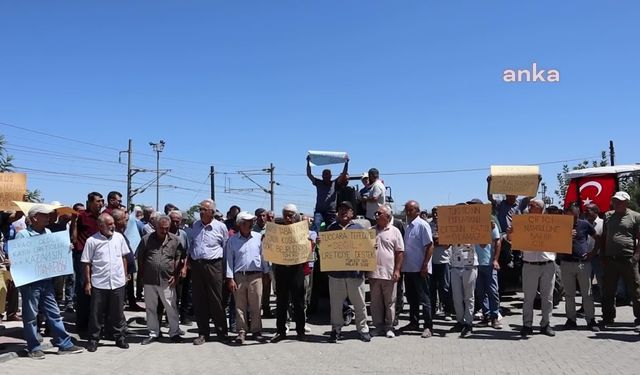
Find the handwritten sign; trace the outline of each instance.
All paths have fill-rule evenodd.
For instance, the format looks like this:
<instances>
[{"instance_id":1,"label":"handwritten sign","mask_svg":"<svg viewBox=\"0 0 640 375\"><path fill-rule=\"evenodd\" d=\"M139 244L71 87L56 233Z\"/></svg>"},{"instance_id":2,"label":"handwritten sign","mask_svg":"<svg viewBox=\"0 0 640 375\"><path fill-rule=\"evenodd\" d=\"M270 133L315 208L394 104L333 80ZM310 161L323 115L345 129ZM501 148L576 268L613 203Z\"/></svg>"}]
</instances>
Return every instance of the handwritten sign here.
<instances>
[{"instance_id":1,"label":"handwritten sign","mask_svg":"<svg viewBox=\"0 0 640 375\"><path fill-rule=\"evenodd\" d=\"M11 274L17 287L37 281L57 276L65 275L73 273L73 265L70 247L69 231L54 232L55 233L32 236L28 238L18 239L8 241L9 254L11 261Z\"/></svg>"},{"instance_id":2,"label":"handwritten sign","mask_svg":"<svg viewBox=\"0 0 640 375\"><path fill-rule=\"evenodd\" d=\"M376 238L376 234L375 230L369 229L359 229L357 230L346 230L322 232L319 234L320 238L319 250L321 271L325 272L330 271L376 271L377 259L375 247Z\"/></svg>"},{"instance_id":3,"label":"handwritten sign","mask_svg":"<svg viewBox=\"0 0 640 375\"><path fill-rule=\"evenodd\" d=\"M511 234L512 248L519 250L552 252L572 254L572 241L573 217L568 215L527 214L525 215L517 215L512 218L513 233Z\"/></svg>"},{"instance_id":4,"label":"handwritten sign","mask_svg":"<svg viewBox=\"0 0 640 375\"><path fill-rule=\"evenodd\" d=\"M26 174L18 173L0 173L0 210L4 211L9 210L16 210L12 201L22 201L27 189Z\"/></svg>"},{"instance_id":5,"label":"handwritten sign","mask_svg":"<svg viewBox=\"0 0 640 375\"><path fill-rule=\"evenodd\" d=\"M538 176L539 176L539 166L491 166L491 173L490 194L505 194L509 195L536 196L539 182Z\"/></svg>"},{"instance_id":6,"label":"handwritten sign","mask_svg":"<svg viewBox=\"0 0 640 375\"><path fill-rule=\"evenodd\" d=\"M265 233L263 241L263 251L265 260L280 265L293 265L307 262L310 256L311 247L309 239L309 227L307 221L302 221L297 223L289 225L280 225L269 222L266 223Z\"/></svg>"},{"instance_id":7,"label":"handwritten sign","mask_svg":"<svg viewBox=\"0 0 640 375\"><path fill-rule=\"evenodd\" d=\"M492 230L491 225L491 205L472 204L474 205L437 206L438 218L438 242L441 244L487 244L492 242L491 235Z\"/></svg>"}]
</instances>

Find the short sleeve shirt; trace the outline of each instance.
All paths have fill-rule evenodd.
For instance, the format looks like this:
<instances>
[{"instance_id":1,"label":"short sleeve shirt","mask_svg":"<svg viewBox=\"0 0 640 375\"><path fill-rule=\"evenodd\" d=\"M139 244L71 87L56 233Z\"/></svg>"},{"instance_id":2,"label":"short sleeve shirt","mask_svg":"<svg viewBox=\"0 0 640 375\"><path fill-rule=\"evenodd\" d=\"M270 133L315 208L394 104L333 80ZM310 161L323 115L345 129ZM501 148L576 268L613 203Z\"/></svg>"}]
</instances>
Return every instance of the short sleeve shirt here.
<instances>
[{"instance_id":1,"label":"short sleeve shirt","mask_svg":"<svg viewBox=\"0 0 640 375\"><path fill-rule=\"evenodd\" d=\"M377 235L376 237L377 251L376 250L377 262L376 271L370 273L368 277L375 279L392 280L392 278L395 266L395 252L404 252L404 241L400 232L396 227L389 223L386 227L381 230L375 227Z\"/></svg>"},{"instance_id":2,"label":"short sleeve shirt","mask_svg":"<svg viewBox=\"0 0 640 375\"><path fill-rule=\"evenodd\" d=\"M375 219L375 213L379 207L385 204L385 187L381 180L377 180L369 187L368 197L377 197L376 201L366 201L366 218L371 219Z\"/></svg>"},{"instance_id":3,"label":"short sleeve shirt","mask_svg":"<svg viewBox=\"0 0 640 375\"><path fill-rule=\"evenodd\" d=\"M115 231L110 238L105 237L100 231L87 239L81 258L81 262L91 264L91 282L92 286L98 289L111 290L123 287L126 283L126 278L123 259L130 251L123 235Z\"/></svg>"},{"instance_id":4,"label":"short sleeve shirt","mask_svg":"<svg viewBox=\"0 0 640 375\"><path fill-rule=\"evenodd\" d=\"M572 254L567 254L563 255L561 259L571 259L580 260L584 258L585 256L592 248L589 248L589 244L588 239L592 236L596 234L595 228L586 220L578 219L574 225L574 230L576 230L576 234L572 241Z\"/></svg>"},{"instance_id":5,"label":"short sleeve shirt","mask_svg":"<svg viewBox=\"0 0 640 375\"><path fill-rule=\"evenodd\" d=\"M331 181L330 185L328 186L320 179L315 178L313 184L316 187L317 193L315 211L319 213L332 213L336 212L337 201L337 197L336 180Z\"/></svg>"},{"instance_id":6,"label":"short sleeve shirt","mask_svg":"<svg viewBox=\"0 0 640 375\"><path fill-rule=\"evenodd\" d=\"M478 266L478 260L475 251L475 246L470 244L457 244L451 246L451 266L454 268L468 268Z\"/></svg>"},{"instance_id":7,"label":"short sleeve shirt","mask_svg":"<svg viewBox=\"0 0 640 375\"><path fill-rule=\"evenodd\" d=\"M479 244L475 244L475 252L478 259L478 264L484 266L491 265L494 254L493 243L490 243L483 246ZM497 226L492 229L492 240L496 240L500 238L500 234Z\"/></svg>"},{"instance_id":8,"label":"short sleeve shirt","mask_svg":"<svg viewBox=\"0 0 640 375\"><path fill-rule=\"evenodd\" d=\"M496 214L500 228L505 233L511 225L512 217L523 212L527 206L530 200L529 198L524 198L516 201L513 205L509 205L506 200L502 200L497 203L495 208Z\"/></svg>"},{"instance_id":9,"label":"short sleeve shirt","mask_svg":"<svg viewBox=\"0 0 640 375\"><path fill-rule=\"evenodd\" d=\"M404 241L405 247L404 259L402 269L403 272L420 272L424 261L426 247L432 243L432 238L431 229L428 223L420 217L416 217L407 227L405 231Z\"/></svg>"},{"instance_id":10,"label":"short sleeve shirt","mask_svg":"<svg viewBox=\"0 0 640 375\"><path fill-rule=\"evenodd\" d=\"M606 232L605 244L605 256L632 256L635 250L637 237L636 237L640 230L640 213L627 209L624 215L615 214L615 211L610 211L605 214L603 227Z\"/></svg>"}]
</instances>

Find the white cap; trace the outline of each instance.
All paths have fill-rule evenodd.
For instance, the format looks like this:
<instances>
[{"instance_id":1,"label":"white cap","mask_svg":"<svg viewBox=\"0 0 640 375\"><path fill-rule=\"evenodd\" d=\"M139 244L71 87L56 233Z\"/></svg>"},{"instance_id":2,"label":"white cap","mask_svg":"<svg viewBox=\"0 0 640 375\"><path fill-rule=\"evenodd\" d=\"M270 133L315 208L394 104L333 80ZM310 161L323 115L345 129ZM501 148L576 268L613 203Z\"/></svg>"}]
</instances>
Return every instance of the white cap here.
<instances>
[{"instance_id":1,"label":"white cap","mask_svg":"<svg viewBox=\"0 0 640 375\"><path fill-rule=\"evenodd\" d=\"M37 204L30 208L28 212L28 216L31 217L35 215L40 213L43 214L50 214L54 210L42 204Z\"/></svg>"},{"instance_id":2,"label":"white cap","mask_svg":"<svg viewBox=\"0 0 640 375\"><path fill-rule=\"evenodd\" d=\"M629 201L630 199L630 195L627 193L623 191L619 191L615 193L615 195L611 198L621 201Z\"/></svg>"},{"instance_id":3,"label":"white cap","mask_svg":"<svg viewBox=\"0 0 640 375\"><path fill-rule=\"evenodd\" d=\"M62 206L62 204L58 201L52 201L50 204L54 206Z\"/></svg>"},{"instance_id":4,"label":"white cap","mask_svg":"<svg viewBox=\"0 0 640 375\"><path fill-rule=\"evenodd\" d=\"M283 211L298 213L298 209L297 209L296 205L292 204L287 204L283 207Z\"/></svg>"},{"instance_id":5,"label":"white cap","mask_svg":"<svg viewBox=\"0 0 640 375\"><path fill-rule=\"evenodd\" d=\"M254 215L248 212L245 211L239 212L236 217L236 223L238 224L242 222L243 221L250 221L256 218Z\"/></svg>"}]
</instances>

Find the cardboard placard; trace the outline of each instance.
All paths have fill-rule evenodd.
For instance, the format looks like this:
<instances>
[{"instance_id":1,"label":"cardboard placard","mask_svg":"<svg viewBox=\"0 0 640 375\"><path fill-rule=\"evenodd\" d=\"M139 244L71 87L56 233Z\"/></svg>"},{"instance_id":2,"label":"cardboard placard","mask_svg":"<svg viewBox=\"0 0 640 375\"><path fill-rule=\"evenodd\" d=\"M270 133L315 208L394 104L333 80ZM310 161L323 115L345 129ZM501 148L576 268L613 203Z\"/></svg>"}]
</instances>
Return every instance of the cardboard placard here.
<instances>
[{"instance_id":1,"label":"cardboard placard","mask_svg":"<svg viewBox=\"0 0 640 375\"><path fill-rule=\"evenodd\" d=\"M491 166L491 174L490 193L495 194L518 195L531 197L536 196L539 182L539 166Z\"/></svg>"},{"instance_id":2,"label":"cardboard placard","mask_svg":"<svg viewBox=\"0 0 640 375\"><path fill-rule=\"evenodd\" d=\"M16 210L13 201L22 201L27 189L26 174L20 173L0 173L0 211Z\"/></svg>"},{"instance_id":3,"label":"cardboard placard","mask_svg":"<svg viewBox=\"0 0 640 375\"><path fill-rule=\"evenodd\" d=\"M320 238L319 249L321 272L333 271L375 271L377 264L377 258L375 246L376 242L376 233L374 229L356 229L352 230L343 230L323 232L319 234Z\"/></svg>"},{"instance_id":4,"label":"cardboard placard","mask_svg":"<svg viewBox=\"0 0 640 375\"><path fill-rule=\"evenodd\" d=\"M572 233L574 222L573 216L567 215L531 214L524 215L515 215L512 219L512 225L513 231L511 235L511 240L512 248L517 250L538 251L572 254Z\"/></svg>"},{"instance_id":5,"label":"cardboard placard","mask_svg":"<svg viewBox=\"0 0 640 375\"><path fill-rule=\"evenodd\" d=\"M443 244L487 244L492 242L491 213L491 204L474 204L472 205L437 206L438 220L438 243Z\"/></svg>"},{"instance_id":6,"label":"cardboard placard","mask_svg":"<svg viewBox=\"0 0 640 375\"><path fill-rule=\"evenodd\" d=\"M8 246L11 262L11 273L14 281L17 287L40 280L62 275L73 274L73 268L72 253L70 247L70 239L68 230L54 233L33 236L26 238L12 240L8 241Z\"/></svg>"},{"instance_id":7,"label":"cardboard placard","mask_svg":"<svg viewBox=\"0 0 640 375\"><path fill-rule=\"evenodd\" d=\"M307 221L302 221L289 225L279 225L271 222L267 222L263 239L263 252L265 260L280 265L294 265L307 262L310 256L311 248L309 237L309 225Z\"/></svg>"}]
</instances>

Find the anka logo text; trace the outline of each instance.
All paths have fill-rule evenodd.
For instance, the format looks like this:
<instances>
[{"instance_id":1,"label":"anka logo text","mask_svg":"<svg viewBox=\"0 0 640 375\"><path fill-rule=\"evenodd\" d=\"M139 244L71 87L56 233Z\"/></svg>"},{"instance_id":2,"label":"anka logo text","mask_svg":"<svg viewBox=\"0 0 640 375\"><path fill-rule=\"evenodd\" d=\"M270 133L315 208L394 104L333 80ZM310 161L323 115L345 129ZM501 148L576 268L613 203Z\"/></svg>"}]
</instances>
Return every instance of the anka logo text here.
<instances>
[{"instance_id":1,"label":"anka logo text","mask_svg":"<svg viewBox=\"0 0 640 375\"><path fill-rule=\"evenodd\" d=\"M511 83L512 82L560 82L560 72L555 69L542 69L538 68L537 63L533 62L531 69L505 69L503 72L503 81Z\"/></svg>"}]
</instances>

